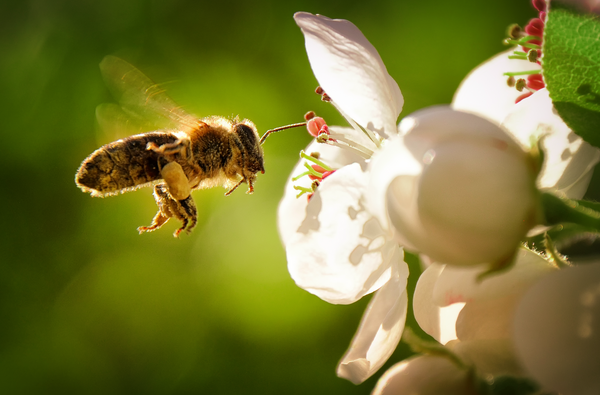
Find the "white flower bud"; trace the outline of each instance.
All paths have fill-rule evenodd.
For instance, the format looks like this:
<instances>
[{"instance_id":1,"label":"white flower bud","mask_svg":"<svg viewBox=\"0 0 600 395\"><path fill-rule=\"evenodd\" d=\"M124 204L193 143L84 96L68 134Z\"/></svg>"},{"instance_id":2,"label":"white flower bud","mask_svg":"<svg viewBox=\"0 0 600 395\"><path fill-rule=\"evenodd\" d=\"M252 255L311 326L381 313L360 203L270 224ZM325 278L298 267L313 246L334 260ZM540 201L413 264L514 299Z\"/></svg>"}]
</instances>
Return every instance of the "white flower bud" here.
<instances>
[{"instance_id":1,"label":"white flower bud","mask_svg":"<svg viewBox=\"0 0 600 395\"><path fill-rule=\"evenodd\" d=\"M438 262L460 265L470 265L486 262L495 263L510 259L528 230L536 223L538 193L535 186L537 172L529 155L512 137L497 125L475 115L452 110L446 107L436 107L418 111L400 123L401 141L389 144L381 151L382 156L388 156L387 162L409 162L399 156L411 155L410 165L379 167L375 164L372 171L388 171L385 199L390 222L402 245L411 246Z\"/></svg>"},{"instance_id":2,"label":"white flower bud","mask_svg":"<svg viewBox=\"0 0 600 395\"><path fill-rule=\"evenodd\" d=\"M600 351L600 262L565 269L549 274L532 286L522 299L516 311L514 322L514 337L517 355L529 373L545 387L565 395L583 395L600 393L600 369L598 363L598 355Z\"/></svg>"},{"instance_id":3,"label":"white flower bud","mask_svg":"<svg viewBox=\"0 0 600 395\"><path fill-rule=\"evenodd\" d=\"M472 381L467 370L458 366L448 358L438 356L424 355L407 359L393 366L381 377L371 395L392 395L405 394L436 395L440 394L451 395L465 395L473 392Z\"/></svg>"}]
</instances>

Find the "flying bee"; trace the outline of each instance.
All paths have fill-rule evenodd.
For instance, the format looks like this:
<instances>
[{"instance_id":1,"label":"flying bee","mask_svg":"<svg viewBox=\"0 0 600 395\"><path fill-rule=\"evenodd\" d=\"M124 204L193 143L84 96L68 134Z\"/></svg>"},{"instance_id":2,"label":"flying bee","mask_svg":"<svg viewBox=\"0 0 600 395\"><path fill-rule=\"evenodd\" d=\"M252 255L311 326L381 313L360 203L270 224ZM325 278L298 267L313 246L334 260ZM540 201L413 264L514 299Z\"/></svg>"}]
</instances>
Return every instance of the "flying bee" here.
<instances>
[{"instance_id":1,"label":"flying bee","mask_svg":"<svg viewBox=\"0 0 600 395\"><path fill-rule=\"evenodd\" d=\"M108 86L121 104L120 112L139 118L151 117L164 122L167 128L131 136L102 146L84 160L76 173L75 182L79 188L95 197L111 196L149 186L154 186L154 198L159 208L150 225L137 228L140 233L157 230L173 216L183 224L174 234L176 238L184 229L189 233L197 224L197 210L191 194L192 190L208 188L220 185L229 189L225 195L229 195L243 183L248 185L247 193L252 194L257 173L265 173L262 144L268 135L281 130L306 125L302 123L289 125L268 131L260 138L255 125L249 120L229 119L217 116L198 119L175 104L162 89L132 65L117 57L107 55L100 64L102 74ZM97 108L98 120L114 111L115 105Z\"/></svg>"}]
</instances>

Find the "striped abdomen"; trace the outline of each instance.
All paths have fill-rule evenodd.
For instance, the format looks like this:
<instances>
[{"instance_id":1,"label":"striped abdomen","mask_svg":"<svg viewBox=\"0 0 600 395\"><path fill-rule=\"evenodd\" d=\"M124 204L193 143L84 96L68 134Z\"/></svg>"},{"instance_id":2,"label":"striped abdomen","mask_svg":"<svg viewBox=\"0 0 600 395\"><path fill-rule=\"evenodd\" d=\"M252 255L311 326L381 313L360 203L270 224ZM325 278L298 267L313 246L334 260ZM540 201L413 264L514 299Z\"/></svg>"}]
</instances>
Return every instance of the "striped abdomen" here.
<instances>
[{"instance_id":1,"label":"striped abdomen","mask_svg":"<svg viewBox=\"0 0 600 395\"><path fill-rule=\"evenodd\" d=\"M152 142L159 146L177 141L177 137L172 132L151 132L125 138L111 143L99 148L83 161L76 175L76 184L85 192L89 192L94 196L103 196L126 192L149 184L161 178L158 166L158 154L153 151L147 149L147 144Z\"/></svg>"}]
</instances>

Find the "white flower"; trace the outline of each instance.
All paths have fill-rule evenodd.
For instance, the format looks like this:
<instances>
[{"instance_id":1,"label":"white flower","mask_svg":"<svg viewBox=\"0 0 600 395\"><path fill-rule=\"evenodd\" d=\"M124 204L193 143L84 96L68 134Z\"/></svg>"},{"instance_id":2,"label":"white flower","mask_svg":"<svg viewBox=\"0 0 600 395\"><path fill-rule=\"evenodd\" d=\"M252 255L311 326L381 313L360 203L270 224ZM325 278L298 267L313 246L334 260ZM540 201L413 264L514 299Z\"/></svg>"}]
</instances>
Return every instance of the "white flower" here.
<instances>
[{"instance_id":1,"label":"white flower","mask_svg":"<svg viewBox=\"0 0 600 395\"><path fill-rule=\"evenodd\" d=\"M590 395L600 393L600 369L598 363L598 355L600 351L600 260L594 262L564 269L546 276L530 288L519 303L514 320L513 334L516 352L520 361L529 374L547 389L553 390L565 395Z\"/></svg>"},{"instance_id":2,"label":"white flower","mask_svg":"<svg viewBox=\"0 0 600 395\"><path fill-rule=\"evenodd\" d=\"M349 349L338 366L338 375L356 383L364 381L382 366L396 348L404 327L407 306L406 285L408 269L403 260L403 252L391 235L365 207L362 198L368 185L365 160L381 145L382 136L396 133L396 121L404 102L398 86L388 73L378 53L356 26L349 22L306 13L296 13L295 19L305 36L307 53L314 73L321 86L354 128L342 128L330 127L331 138L346 146L345 150L325 144L311 143L306 152L318 151L322 161L338 170L323 180L309 201L304 198L298 200L291 179L304 171L301 163L294 169L278 211L279 230L287 251L288 266L291 276L299 286L331 303L349 304L368 294L377 291L370 303Z\"/></svg>"},{"instance_id":3,"label":"white flower","mask_svg":"<svg viewBox=\"0 0 600 395\"><path fill-rule=\"evenodd\" d=\"M414 312L420 326L437 340L453 348L455 352L476 365L480 370L491 373L520 371L520 363L515 357L511 330L515 306L524 290L534 279L542 276L551 267L535 254L522 250L517 257L515 266L506 272L477 283L474 279L485 269L479 268L460 268L437 264L431 265L420 277L414 297ZM454 98L453 107L485 117L491 121L503 125L523 145L530 145L542 137L541 144L544 151L544 162L537 180L538 189L555 193L576 199L583 197L594 167L600 158L600 151L586 143L572 132L556 114L546 90L542 89L515 105L514 101L520 94L506 85L502 72L530 70L537 66L525 61L509 60L505 51L475 69L462 83Z\"/></svg>"},{"instance_id":4,"label":"white flower","mask_svg":"<svg viewBox=\"0 0 600 395\"><path fill-rule=\"evenodd\" d=\"M310 200L296 198L293 182L304 170L302 160L293 171L278 210L278 226L286 250L290 275L299 286L331 303L349 304L376 290L352 344L338 366L337 374L356 383L362 382L376 371L393 352L403 331L406 314L406 281L408 270L398 243L432 256L440 261L463 264L509 260L536 217L537 195L534 186L535 171L525 150L501 126L478 117L446 108L436 108L420 112L404 121L397 130L396 121L402 108L403 98L397 84L390 76L376 50L351 22L298 12L294 18L305 36L307 53L315 76L327 95L353 128L330 127L327 144L311 143L306 152L318 151L321 162L337 170L320 181Z\"/></svg>"},{"instance_id":5,"label":"white flower","mask_svg":"<svg viewBox=\"0 0 600 395\"><path fill-rule=\"evenodd\" d=\"M504 126L523 146L530 146L542 137L541 144L544 151L544 164L537 181L538 188L543 191L552 191L574 199L580 199L584 194L591 178L593 169L600 159L600 150L585 142L571 131L556 113L546 89L541 89L515 105L515 101L520 94L516 89L507 86L503 72L522 71L540 69L539 65L524 60L508 59L510 50L496 55L473 70L461 84L453 99L452 107L458 110L474 113Z\"/></svg>"},{"instance_id":6,"label":"white flower","mask_svg":"<svg viewBox=\"0 0 600 395\"><path fill-rule=\"evenodd\" d=\"M525 60L509 59L509 55L513 54L513 48L496 55L475 68L466 76L455 93L452 102L452 107L457 110L473 113L500 124L513 108L516 100L522 93L507 85L506 78L502 73L509 72L521 72L541 69L540 65ZM528 144L529 140L524 142Z\"/></svg>"},{"instance_id":7,"label":"white flower","mask_svg":"<svg viewBox=\"0 0 600 395\"><path fill-rule=\"evenodd\" d=\"M522 374L519 362L514 353L512 330L514 312L521 297L534 282L557 269L539 255L523 248L518 252L514 267L507 271L486 277L482 281L477 278L487 269L483 266L475 267L458 267L449 265L431 264L419 278L413 301L415 316L421 328L435 339L449 347L466 362L475 366L483 374Z\"/></svg>"}]
</instances>

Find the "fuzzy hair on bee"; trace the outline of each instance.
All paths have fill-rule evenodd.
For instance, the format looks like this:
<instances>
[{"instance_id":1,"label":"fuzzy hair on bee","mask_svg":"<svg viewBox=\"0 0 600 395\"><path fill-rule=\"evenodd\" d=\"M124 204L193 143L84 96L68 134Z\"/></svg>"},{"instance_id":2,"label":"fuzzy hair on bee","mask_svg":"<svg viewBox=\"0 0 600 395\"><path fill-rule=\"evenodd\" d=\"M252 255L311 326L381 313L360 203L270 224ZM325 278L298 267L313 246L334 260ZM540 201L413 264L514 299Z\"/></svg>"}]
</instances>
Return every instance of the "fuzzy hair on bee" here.
<instances>
[{"instance_id":1,"label":"fuzzy hair on bee","mask_svg":"<svg viewBox=\"0 0 600 395\"><path fill-rule=\"evenodd\" d=\"M227 196L244 183L248 185L247 193L253 193L257 173L265 173L262 144L269 133L305 124L290 125L268 131L261 139L254 124L249 120L229 119L217 116L199 119L181 109L165 93L162 89L132 65L117 57L107 55L99 66L107 84L126 112L142 116L152 116L167 122L170 127L124 138L102 146L84 160L76 173L75 182L81 190L95 197L104 197L132 191L144 187L153 186L158 210L150 225L137 228L140 233L154 231L174 217L182 222L182 226L173 234L177 238L182 231L190 232L197 223L197 210L190 191L218 186L228 188Z\"/></svg>"}]
</instances>

